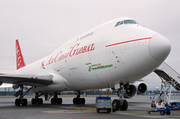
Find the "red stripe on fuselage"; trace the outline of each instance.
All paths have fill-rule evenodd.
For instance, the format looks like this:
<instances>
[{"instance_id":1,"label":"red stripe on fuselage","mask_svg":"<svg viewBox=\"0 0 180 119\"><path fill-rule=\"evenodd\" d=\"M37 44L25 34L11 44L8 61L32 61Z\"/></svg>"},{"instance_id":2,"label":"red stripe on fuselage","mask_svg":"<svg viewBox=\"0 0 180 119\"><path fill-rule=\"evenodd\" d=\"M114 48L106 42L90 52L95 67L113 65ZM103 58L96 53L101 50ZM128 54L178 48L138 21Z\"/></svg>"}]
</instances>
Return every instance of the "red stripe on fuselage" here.
<instances>
[{"instance_id":1,"label":"red stripe on fuselage","mask_svg":"<svg viewBox=\"0 0 180 119\"><path fill-rule=\"evenodd\" d=\"M121 44L131 42L138 41L142 40L151 39L151 37L146 37L148 38L144 38L132 40L121 42L108 45L105 46L108 47Z\"/></svg>"}]
</instances>

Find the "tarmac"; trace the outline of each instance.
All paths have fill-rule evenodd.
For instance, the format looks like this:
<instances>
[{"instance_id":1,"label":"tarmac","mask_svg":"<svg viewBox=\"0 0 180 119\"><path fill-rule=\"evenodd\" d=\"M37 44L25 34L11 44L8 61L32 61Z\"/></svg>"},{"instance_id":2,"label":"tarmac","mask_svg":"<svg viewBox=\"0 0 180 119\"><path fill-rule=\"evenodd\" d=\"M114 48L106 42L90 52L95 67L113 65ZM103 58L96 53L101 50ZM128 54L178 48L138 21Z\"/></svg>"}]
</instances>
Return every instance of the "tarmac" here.
<instances>
[{"instance_id":1,"label":"tarmac","mask_svg":"<svg viewBox=\"0 0 180 119\"><path fill-rule=\"evenodd\" d=\"M63 102L61 105L51 105L49 101L44 101L44 105L31 105L31 98L34 98L32 97L27 97L28 101L28 105L26 106L20 106L18 107L14 105L14 102L15 98L11 96L10 97L6 96L0 96L0 119L93 119L114 119L118 118L129 119L140 119L138 118L145 119L150 119L154 118L159 119L179 119L180 117L180 110L177 110L171 111L171 115L162 115L161 116L159 112L153 112L147 115L147 111L151 109L150 102L151 104L150 96L137 96L131 99L127 99L128 103L129 106L127 111L119 111L108 113L105 111L100 111L100 113L96 112L95 102L96 96L89 96L85 97L86 101L86 105L75 105L71 102L75 96L62 96ZM174 100L180 100L180 96L172 96L171 99ZM118 99L118 97L116 96L112 96L112 100L114 99Z\"/></svg>"}]
</instances>

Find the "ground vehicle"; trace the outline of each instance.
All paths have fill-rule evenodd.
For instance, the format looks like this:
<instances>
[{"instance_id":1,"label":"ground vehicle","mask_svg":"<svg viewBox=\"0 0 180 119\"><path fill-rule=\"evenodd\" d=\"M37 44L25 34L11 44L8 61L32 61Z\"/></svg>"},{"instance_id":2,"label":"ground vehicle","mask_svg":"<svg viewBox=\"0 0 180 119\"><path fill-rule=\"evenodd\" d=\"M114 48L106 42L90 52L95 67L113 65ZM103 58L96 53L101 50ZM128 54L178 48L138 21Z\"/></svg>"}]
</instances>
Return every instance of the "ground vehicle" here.
<instances>
[{"instance_id":1,"label":"ground vehicle","mask_svg":"<svg viewBox=\"0 0 180 119\"><path fill-rule=\"evenodd\" d=\"M100 110L107 110L108 113L112 112L111 111L111 97L104 97L98 96L100 97L96 97L96 110L98 114Z\"/></svg>"},{"instance_id":2,"label":"ground vehicle","mask_svg":"<svg viewBox=\"0 0 180 119\"><path fill-rule=\"evenodd\" d=\"M179 106L175 107L166 105L166 107L165 108L157 109L148 110L147 113L148 114L150 114L152 112L160 112L161 115L166 115L164 114L169 115L171 114L170 110L180 110L180 107Z\"/></svg>"},{"instance_id":3,"label":"ground vehicle","mask_svg":"<svg viewBox=\"0 0 180 119\"><path fill-rule=\"evenodd\" d=\"M168 96L163 94L159 95L155 95L152 99L151 107L158 108L164 108L167 103L168 105Z\"/></svg>"},{"instance_id":4,"label":"ground vehicle","mask_svg":"<svg viewBox=\"0 0 180 119\"><path fill-rule=\"evenodd\" d=\"M155 95L152 99L151 107L160 109L161 108L165 108L167 104L168 105L173 107L177 107L180 106L180 100L170 100L170 96L162 94L158 95Z\"/></svg>"}]
</instances>

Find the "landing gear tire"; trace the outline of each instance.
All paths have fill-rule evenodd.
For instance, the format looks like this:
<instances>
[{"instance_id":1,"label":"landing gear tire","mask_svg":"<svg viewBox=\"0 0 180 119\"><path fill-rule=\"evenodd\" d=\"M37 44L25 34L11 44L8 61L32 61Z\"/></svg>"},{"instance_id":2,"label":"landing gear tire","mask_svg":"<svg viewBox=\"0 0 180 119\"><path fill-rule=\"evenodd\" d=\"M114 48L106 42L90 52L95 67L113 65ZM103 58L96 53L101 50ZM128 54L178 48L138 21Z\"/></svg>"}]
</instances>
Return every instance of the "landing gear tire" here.
<instances>
[{"instance_id":1,"label":"landing gear tire","mask_svg":"<svg viewBox=\"0 0 180 119\"><path fill-rule=\"evenodd\" d=\"M51 104L56 104L55 99L53 98L51 98Z\"/></svg>"},{"instance_id":2,"label":"landing gear tire","mask_svg":"<svg viewBox=\"0 0 180 119\"><path fill-rule=\"evenodd\" d=\"M85 98L74 98L73 100L73 104L85 104Z\"/></svg>"},{"instance_id":3,"label":"landing gear tire","mask_svg":"<svg viewBox=\"0 0 180 119\"><path fill-rule=\"evenodd\" d=\"M57 98L56 103L58 104L62 104L62 98Z\"/></svg>"},{"instance_id":4,"label":"landing gear tire","mask_svg":"<svg viewBox=\"0 0 180 119\"><path fill-rule=\"evenodd\" d=\"M82 102L81 100L82 104L85 104L85 98L81 98Z\"/></svg>"},{"instance_id":5,"label":"landing gear tire","mask_svg":"<svg viewBox=\"0 0 180 119\"><path fill-rule=\"evenodd\" d=\"M21 102L22 106L27 106L27 99L22 99Z\"/></svg>"},{"instance_id":6,"label":"landing gear tire","mask_svg":"<svg viewBox=\"0 0 180 119\"><path fill-rule=\"evenodd\" d=\"M117 110L116 111L120 109L120 101L118 99L114 99L116 100L113 100L112 105L113 110Z\"/></svg>"},{"instance_id":7,"label":"landing gear tire","mask_svg":"<svg viewBox=\"0 0 180 119\"><path fill-rule=\"evenodd\" d=\"M77 98L73 98L73 104L77 104Z\"/></svg>"},{"instance_id":8,"label":"landing gear tire","mask_svg":"<svg viewBox=\"0 0 180 119\"><path fill-rule=\"evenodd\" d=\"M51 104L62 104L62 98L51 98Z\"/></svg>"},{"instance_id":9,"label":"landing gear tire","mask_svg":"<svg viewBox=\"0 0 180 119\"><path fill-rule=\"evenodd\" d=\"M119 110L126 111L128 107L128 102L125 100L123 100L123 102L121 106L121 109Z\"/></svg>"},{"instance_id":10,"label":"landing gear tire","mask_svg":"<svg viewBox=\"0 0 180 119\"><path fill-rule=\"evenodd\" d=\"M82 104L82 101L80 97L77 101L77 104Z\"/></svg>"},{"instance_id":11,"label":"landing gear tire","mask_svg":"<svg viewBox=\"0 0 180 119\"><path fill-rule=\"evenodd\" d=\"M28 89L24 94L23 91L23 87L24 89L23 85L18 86L21 87L19 88L21 89L14 94L17 98L19 95L19 98L15 99L15 106L19 106L22 105L23 106L27 106L27 100L25 97L24 99L24 95L28 93L32 88L32 87Z\"/></svg>"},{"instance_id":12,"label":"landing gear tire","mask_svg":"<svg viewBox=\"0 0 180 119\"><path fill-rule=\"evenodd\" d=\"M32 105L36 105L36 99L34 98L32 98L31 103Z\"/></svg>"},{"instance_id":13,"label":"landing gear tire","mask_svg":"<svg viewBox=\"0 0 180 119\"><path fill-rule=\"evenodd\" d=\"M23 98L24 99L17 99L15 100L15 104L16 106L20 106L22 103L22 106L27 106L27 99Z\"/></svg>"},{"instance_id":14,"label":"landing gear tire","mask_svg":"<svg viewBox=\"0 0 180 119\"><path fill-rule=\"evenodd\" d=\"M33 105L39 104L39 105L43 104L43 99L41 98L35 99L37 98L32 98L31 103Z\"/></svg>"},{"instance_id":15,"label":"landing gear tire","mask_svg":"<svg viewBox=\"0 0 180 119\"><path fill-rule=\"evenodd\" d=\"M21 102L20 99L16 99L15 101L15 105L18 106L20 106Z\"/></svg>"},{"instance_id":16,"label":"landing gear tire","mask_svg":"<svg viewBox=\"0 0 180 119\"><path fill-rule=\"evenodd\" d=\"M43 99L42 98L38 98L37 101L38 104L41 105L43 104Z\"/></svg>"}]
</instances>

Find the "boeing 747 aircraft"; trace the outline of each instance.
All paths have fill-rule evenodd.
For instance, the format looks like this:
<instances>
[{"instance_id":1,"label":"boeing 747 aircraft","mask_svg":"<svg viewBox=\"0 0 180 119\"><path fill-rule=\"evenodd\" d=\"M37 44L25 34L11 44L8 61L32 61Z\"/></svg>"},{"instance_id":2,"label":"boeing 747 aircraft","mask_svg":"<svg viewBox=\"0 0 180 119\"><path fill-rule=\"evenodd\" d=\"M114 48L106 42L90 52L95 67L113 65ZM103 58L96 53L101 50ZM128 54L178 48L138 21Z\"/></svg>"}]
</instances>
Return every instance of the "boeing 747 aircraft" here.
<instances>
[{"instance_id":1,"label":"boeing 747 aircraft","mask_svg":"<svg viewBox=\"0 0 180 119\"><path fill-rule=\"evenodd\" d=\"M160 34L141 25L131 18L127 18L123 17L107 22L92 29L70 40L66 43L62 45L56 50L49 55L37 61L25 66L22 54L18 40L16 42L17 70L15 74L0 74L0 83L12 83L14 89L21 88L15 95L20 97L15 100L15 106L27 105L27 101L24 97L28 91L35 93L35 97L31 101L33 105L39 104L43 104L43 99L38 97L44 95L46 100L51 99L52 104L62 104L62 98L57 97L64 91L77 91L77 97L73 99L73 104L85 104L85 98L81 98L80 95L83 90L94 89L110 88L117 92L118 99L113 100L112 105L116 110L127 110L128 106L127 98L132 98L138 93L144 93L147 88L146 84L135 82L148 75L161 65L168 55L170 53L171 47L169 40ZM26 93L22 92L26 89Z\"/></svg>"}]
</instances>

